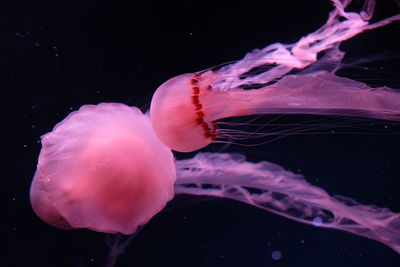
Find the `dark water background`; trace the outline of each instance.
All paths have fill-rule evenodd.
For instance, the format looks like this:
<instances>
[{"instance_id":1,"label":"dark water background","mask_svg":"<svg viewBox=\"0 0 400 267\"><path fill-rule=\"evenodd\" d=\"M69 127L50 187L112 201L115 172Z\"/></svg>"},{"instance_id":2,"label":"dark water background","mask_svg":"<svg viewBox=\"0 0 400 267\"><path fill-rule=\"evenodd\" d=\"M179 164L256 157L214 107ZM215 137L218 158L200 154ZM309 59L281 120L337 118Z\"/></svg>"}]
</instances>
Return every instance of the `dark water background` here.
<instances>
[{"instance_id":1,"label":"dark water background","mask_svg":"<svg viewBox=\"0 0 400 267\"><path fill-rule=\"evenodd\" d=\"M103 266L108 249L104 234L85 230L63 231L48 226L36 217L30 207L28 192L40 149L40 136L49 131L70 112L85 104L96 104L102 102L120 102L147 110L154 90L167 79L182 73L198 71L221 63L239 59L248 51L275 42L290 43L311 32L323 24L331 7L328 1L220 1L213 3L198 1L177 1L172 4L167 1L20 1L2 0L0 4L0 74L2 103L1 210L0 266ZM120 258L117 266L375 266L400 266L400 256L382 244L344 232L322 229L301 224L246 205L226 200L203 200L193 197L178 197L168 209L155 216L138 235ZM252 161L266 160L279 164L292 171L302 173L312 183L322 187L332 194L339 194L353 198L362 203L379 205L400 213L399 175L400 171L400 126L366 119L363 130L353 128L349 131L363 134L323 134L291 136L256 147L231 146L223 148L214 144L203 151L243 152ZM373 85L389 85L400 89L400 21L356 37L341 46L352 60L390 51L378 57L387 59L364 65L373 68L373 72L351 68L344 71ZM382 18L400 11L392 1L380 1L376 16ZM284 119L293 122L315 119L311 116L288 116ZM271 253L278 250L282 255L281 260L272 260ZM329 122L348 123L352 121L327 118ZM380 134L386 124L389 134ZM189 156L177 153L178 159Z\"/></svg>"}]
</instances>

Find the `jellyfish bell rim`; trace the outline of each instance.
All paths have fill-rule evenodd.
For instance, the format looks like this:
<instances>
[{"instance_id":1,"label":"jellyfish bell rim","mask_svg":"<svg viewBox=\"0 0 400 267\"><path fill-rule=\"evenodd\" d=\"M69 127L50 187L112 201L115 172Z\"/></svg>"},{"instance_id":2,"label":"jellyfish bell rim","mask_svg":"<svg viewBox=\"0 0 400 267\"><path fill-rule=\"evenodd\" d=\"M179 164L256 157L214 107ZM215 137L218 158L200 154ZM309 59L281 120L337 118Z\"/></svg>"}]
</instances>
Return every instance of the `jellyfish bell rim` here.
<instances>
[{"instance_id":1,"label":"jellyfish bell rim","mask_svg":"<svg viewBox=\"0 0 400 267\"><path fill-rule=\"evenodd\" d=\"M43 179L40 174L40 170L38 168L35 172L34 177L31 183L29 194L32 209L37 216L42 220L54 227L64 230L70 230L75 229L68 222L65 218L57 209L54 205L50 198L49 194L41 188L41 184L36 181L40 179Z\"/></svg>"}]
</instances>

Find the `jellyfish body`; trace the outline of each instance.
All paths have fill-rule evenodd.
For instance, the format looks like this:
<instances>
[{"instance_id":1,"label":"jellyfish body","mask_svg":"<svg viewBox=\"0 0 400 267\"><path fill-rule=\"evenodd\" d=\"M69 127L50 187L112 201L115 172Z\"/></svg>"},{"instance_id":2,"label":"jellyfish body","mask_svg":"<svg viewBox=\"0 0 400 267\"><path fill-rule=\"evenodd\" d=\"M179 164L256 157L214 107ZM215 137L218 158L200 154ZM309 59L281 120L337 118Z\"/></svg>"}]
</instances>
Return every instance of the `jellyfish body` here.
<instances>
[{"instance_id":1,"label":"jellyfish body","mask_svg":"<svg viewBox=\"0 0 400 267\"><path fill-rule=\"evenodd\" d=\"M330 13L327 23L316 31L302 38L296 43L289 45L277 43L268 46L261 50L255 50L236 63L228 65L218 70L179 75L161 85L153 96L151 108L152 123L157 135L167 146L176 151L187 152L199 149L224 136L224 129L218 129L217 120L229 117L269 113L282 114L320 114L368 117L391 120L400 120L400 93L387 87L371 88L365 84L335 75L336 68L332 69L332 65L339 66L344 54L338 48L340 43L366 30L373 29L400 19L400 14L373 24L367 24L373 13L374 1L366 1L363 9L358 13L343 11L351 1L334 1L335 10ZM276 66L260 73L251 74L251 70L273 63ZM294 69L301 70L297 75L286 75ZM247 90L243 90L252 86L262 88ZM325 53L323 57L316 59L321 52Z\"/></svg>"},{"instance_id":2,"label":"jellyfish body","mask_svg":"<svg viewBox=\"0 0 400 267\"><path fill-rule=\"evenodd\" d=\"M78 111L72 113L50 132L42 137L42 147L36 172L31 186L30 195L32 206L36 214L42 219L53 226L64 229L79 228L87 228L97 231L113 233L118 232L129 234L133 233L139 225L144 224L164 207L174 194L173 185L176 177L173 156L170 150L157 139L152 129L149 119L136 108L132 108L122 104L108 103L97 105L85 105Z\"/></svg>"}]
</instances>

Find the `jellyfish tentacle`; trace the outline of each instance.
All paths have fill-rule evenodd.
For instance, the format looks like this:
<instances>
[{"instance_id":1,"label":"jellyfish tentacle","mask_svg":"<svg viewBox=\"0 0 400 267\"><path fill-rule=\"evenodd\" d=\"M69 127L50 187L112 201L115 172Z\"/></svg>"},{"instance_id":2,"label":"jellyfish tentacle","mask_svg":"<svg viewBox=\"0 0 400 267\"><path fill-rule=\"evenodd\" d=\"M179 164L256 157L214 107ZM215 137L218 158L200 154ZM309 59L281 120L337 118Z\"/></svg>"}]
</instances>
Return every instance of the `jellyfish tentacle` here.
<instances>
[{"instance_id":1,"label":"jellyfish tentacle","mask_svg":"<svg viewBox=\"0 0 400 267\"><path fill-rule=\"evenodd\" d=\"M212 84L214 88L225 91L245 85L254 84L266 84L282 77L287 74L293 69L304 69L317 61L318 54L338 46L342 42L351 38L367 30L378 28L400 19L400 14L393 16L371 24L369 22L373 15L375 4L375 0L367 0L359 13L345 11L346 7L353 1L349 0L344 1L336 0L332 0L335 9L330 13L326 23L316 31L305 36L295 43L289 44L274 43L260 50L256 49L249 53L241 60L236 63L228 65L217 71L218 77ZM276 64L277 66L259 74L247 77L243 77L244 74L255 68L267 64Z\"/></svg>"},{"instance_id":2,"label":"jellyfish tentacle","mask_svg":"<svg viewBox=\"0 0 400 267\"><path fill-rule=\"evenodd\" d=\"M340 196L331 196L324 190L310 184L300 175L289 172L277 165L267 162L252 163L245 160L245 157L239 154L209 153L200 153L191 159L177 161L177 180L175 186L175 194L181 194L202 195L233 199L303 223L342 230L378 241L385 244L400 254L400 214L392 212L389 209L363 205L351 199Z\"/></svg>"}]
</instances>

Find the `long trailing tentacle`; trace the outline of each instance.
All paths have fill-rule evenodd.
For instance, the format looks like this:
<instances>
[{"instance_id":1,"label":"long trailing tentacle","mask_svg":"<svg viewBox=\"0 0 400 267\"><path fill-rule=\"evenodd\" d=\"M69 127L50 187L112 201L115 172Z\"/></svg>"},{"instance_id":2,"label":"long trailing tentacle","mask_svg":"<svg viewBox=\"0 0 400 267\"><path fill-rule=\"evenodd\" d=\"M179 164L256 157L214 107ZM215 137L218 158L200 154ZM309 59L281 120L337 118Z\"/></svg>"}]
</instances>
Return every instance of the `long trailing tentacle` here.
<instances>
[{"instance_id":1,"label":"long trailing tentacle","mask_svg":"<svg viewBox=\"0 0 400 267\"><path fill-rule=\"evenodd\" d=\"M184 194L212 196L233 199L274 213L302 223L311 224L327 228L334 228L372 239L386 244L400 254L400 214L393 212L386 208L381 208L374 206L361 204L351 199L341 196L330 196L325 190L310 184L300 175L289 172L277 165L264 161L257 163L253 163L246 161L244 156L239 154L215 153L200 153L192 159L176 161L177 173L175 188L175 194Z\"/></svg>"},{"instance_id":2,"label":"long trailing tentacle","mask_svg":"<svg viewBox=\"0 0 400 267\"><path fill-rule=\"evenodd\" d=\"M266 84L282 77L294 69L304 69L317 61L317 56L324 51L333 50L329 58L335 62L340 62L344 55L338 48L341 42L347 40L364 31L381 27L396 20L400 20L400 13L393 16L371 24L369 22L373 15L375 4L375 0L366 0L359 13L345 11L346 8L353 0L331 0L335 8L330 14L325 24L316 31L301 38L298 42L291 44L274 43L260 50L256 49L249 53L242 59L236 63L225 66L216 72L220 77L211 85L215 88L223 91L237 88L244 85L259 84ZM258 74L246 77L242 76L254 68L267 64L275 64L276 66Z\"/></svg>"}]
</instances>

